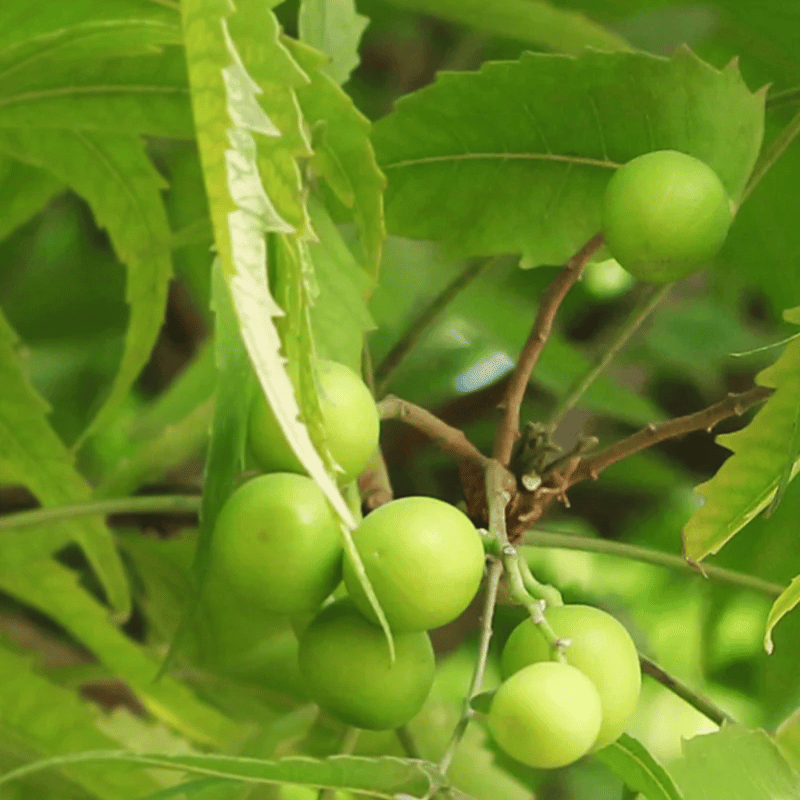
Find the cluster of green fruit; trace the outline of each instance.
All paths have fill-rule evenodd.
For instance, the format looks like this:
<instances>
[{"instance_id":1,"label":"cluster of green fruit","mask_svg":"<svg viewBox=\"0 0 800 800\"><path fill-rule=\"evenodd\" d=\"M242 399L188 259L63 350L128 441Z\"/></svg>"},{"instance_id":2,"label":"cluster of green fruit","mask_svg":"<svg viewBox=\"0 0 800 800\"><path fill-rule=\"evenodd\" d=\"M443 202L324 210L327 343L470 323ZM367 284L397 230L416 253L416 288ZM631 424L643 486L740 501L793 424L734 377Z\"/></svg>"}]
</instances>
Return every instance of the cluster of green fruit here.
<instances>
[{"instance_id":1,"label":"cluster of green fruit","mask_svg":"<svg viewBox=\"0 0 800 800\"><path fill-rule=\"evenodd\" d=\"M243 484L230 496L218 515L212 545L214 570L247 608L299 617L315 614L300 635L298 661L306 690L320 706L343 721L362 728L385 729L402 726L420 710L432 686L435 664L428 630L445 624L461 614L477 592L483 574L484 554L479 534L466 516L453 506L433 498L411 497L392 501L369 514L352 534L365 571L393 632L395 659L391 659L388 643L358 576L358 567L343 551L340 524L318 485L305 475L264 398L258 397L250 417L250 449L265 473ZM326 361L319 369L320 402L329 452L342 469L343 483L360 474L377 446L379 422L374 401L361 379L346 367ZM343 578L348 596L322 606Z\"/></svg>"},{"instance_id":2,"label":"cluster of green fruit","mask_svg":"<svg viewBox=\"0 0 800 800\"><path fill-rule=\"evenodd\" d=\"M582 605L564 605L547 610L547 619L556 634L567 643L563 660L553 660L553 652L541 630L529 618L515 628L503 649L501 667L505 679L493 697L488 716L489 727L496 741L511 757L537 768L556 768L566 766L591 751L595 751L615 741L623 731L636 706L641 686L641 671L636 647L624 627L614 618L600 609Z\"/></svg>"}]
</instances>

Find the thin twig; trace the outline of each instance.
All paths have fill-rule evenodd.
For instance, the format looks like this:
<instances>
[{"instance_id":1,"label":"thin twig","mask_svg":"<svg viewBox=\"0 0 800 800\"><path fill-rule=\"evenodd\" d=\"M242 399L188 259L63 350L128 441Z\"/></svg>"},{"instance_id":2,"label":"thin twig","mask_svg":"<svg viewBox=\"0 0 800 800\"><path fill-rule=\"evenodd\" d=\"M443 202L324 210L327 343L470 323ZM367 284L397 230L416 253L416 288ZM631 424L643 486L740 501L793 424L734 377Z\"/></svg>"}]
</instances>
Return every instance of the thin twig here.
<instances>
[{"instance_id":1,"label":"thin twig","mask_svg":"<svg viewBox=\"0 0 800 800\"><path fill-rule=\"evenodd\" d=\"M373 455L358 479L358 486L362 504L370 511L391 501L394 496L385 460L379 447Z\"/></svg>"},{"instance_id":2,"label":"thin twig","mask_svg":"<svg viewBox=\"0 0 800 800\"><path fill-rule=\"evenodd\" d=\"M0 530L9 530L52 522L58 522L64 519L87 516L100 515L105 516L113 514L140 514L144 513L165 514L199 513L202 499L199 495L149 495L95 500L66 505L41 508L10 514L0 517Z\"/></svg>"},{"instance_id":3,"label":"thin twig","mask_svg":"<svg viewBox=\"0 0 800 800\"><path fill-rule=\"evenodd\" d=\"M471 706L471 700L481 691L483 683L492 633L492 625L494 610L496 605L500 579L503 572L503 562L494 557L490 557L491 561L488 573L482 616L481 634L478 657L470 686L464 704L461 717L455 728L442 758L439 763L439 771L445 775L451 764L459 744L474 713Z\"/></svg>"},{"instance_id":4,"label":"thin twig","mask_svg":"<svg viewBox=\"0 0 800 800\"><path fill-rule=\"evenodd\" d=\"M584 266L603 243L602 234L596 234L564 267L543 293L533 326L513 371L502 403L503 415L495 440L493 456L504 466L508 466L514 444L519 434L520 410L525 391L544 347L550 335L556 314L566 295L578 279Z\"/></svg>"},{"instance_id":5,"label":"thin twig","mask_svg":"<svg viewBox=\"0 0 800 800\"><path fill-rule=\"evenodd\" d=\"M525 535L524 543L533 547L564 549L605 554L637 561L683 572L698 578L704 574L708 579L740 588L753 591L776 598L783 592L784 586L750 575L707 564L703 564L703 573L680 556L626 543L603 539L535 529Z\"/></svg>"},{"instance_id":6,"label":"thin twig","mask_svg":"<svg viewBox=\"0 0 800 800\"><path fill-rule=\"evenodd\" d=\"M738 203L739 207L743 204L757 185L780 158L800 133L800 111L798 111L788 124L772 142L758 160L750 176L747 184Z\"/></svg>"},{"instance_id":7,"label":"thin twig","mask_svg":"<svg viewBox=\"0 0 800 800\"><path fill-rule=\"evenodd\" d=\"M377 404L381 420L393 419L402 421L422 431L446 453L461 461L470 461L485 469L491 460L481 453L476 446L472 444L461 430L451 426L421 407L392 395L388 395Z\"/></svg>"},{"instance_id":8,"label":"thin twig","mask_svg":"<svg viewBox=\"0 0 800 800\"><path fill-rule=\"evenodd\" d=\"M653 287L646 301L618 332L598 363L592 368L572 387L553 414L548 425L549 431L554 431L558 426L566 413L578 403L588 389L625 345L640 326L653 310L665 297L671 289L673 284L668 284L661 287Z\"/></svg>"},{"instance_id":9,"label":"thin twig","mask_svg":"<svg viewBox=\"0 0 800 800\"><path fill-rule=\"evenodd\" d=\"M616 462L668 439L679 437L691 432L705 429L710 432L716 424L729 417L742 415L750 408L763 402L771 396L774 390L763 387L756 387L746 392L732 395L724 400L695 413L660 423L652 423L636 433L581 461L568 481L569 486L590 478L596 478L600 472Z\"/></svg>"},{"instance_id":10,"label":"thin twig","mask_svg":"<svg viewBox=\"0 0 800 800\"><path fill-rule=\"evenodd\" d=\"M702 714L719 726L726 724L735 724L735 720L708 698L700 693L695 691L667 672L661 667L647 657L640 654L639 659L643 673L652 677L672 692L684 700Z\"/></svg>"},{"instance_id":11,"label":"thin twig","mask_svg":"<svg viewBox=\"0 0 800 800\"><path fill-rule=\"evenodd\" d=\"M462 291L488 266L497 262L497 257L474 260L442 290L410 323L407 331L398 341L375 369L376 396L381 397L387 390L394 372L411 350L418 344L441 313L458 294Z\"/></svg>"}]
</instances>

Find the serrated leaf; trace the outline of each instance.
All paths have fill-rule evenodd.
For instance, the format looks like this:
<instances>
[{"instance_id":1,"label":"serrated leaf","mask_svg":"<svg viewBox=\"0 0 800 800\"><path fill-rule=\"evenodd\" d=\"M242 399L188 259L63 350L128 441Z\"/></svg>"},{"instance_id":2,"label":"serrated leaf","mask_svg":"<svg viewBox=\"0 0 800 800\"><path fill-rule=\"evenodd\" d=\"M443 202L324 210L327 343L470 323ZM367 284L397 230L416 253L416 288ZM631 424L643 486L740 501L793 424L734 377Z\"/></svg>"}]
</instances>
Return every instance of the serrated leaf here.
<instances>
[{"instance_id":1,"label":"serrated leaf","mask_svg":"<svg viewBox=\"0 0 800 800\"><path fill-rule=\"evenodd\" d=\"M373 758L350 756L334 756L324 759L294 757L271 761L250 758L215 755L138 754L121 751L95 751L36 762L0 776L0 784L49 767L96 761L170 768L193 774L223 777L252 784L289 783L315 787L367 792L375 797L391 799L403 794L420 797L435 785L434 773L422 762L386 756Z\"/></svg>"},{"instance_id":2,"label":"serrated leaf","mask_svg":"<svg viewBox=\"0 0 800 800\"><path fill-rule=\"evenodd\" d=\"M300 39L312 47L326 54L330 59L324 70L339 85L347 81L352 71L359 63L358 45L362 35L369 22L369 18L357 13L354 0L301 0L298 18L298 23Z\"/></svg>"},{"instance_id":3,"label":"serrated leaf","mask_svg":"<svg viewBox=\"0 0 800 800\"><path fill-rule=\"evenodd\" d=\"M314 133L314 167L329 185L341 203L351 210L354 223L358 229L366 267L373 276L377 276L385 236L383 198L386 180L378 166L370 137L371 123L355 107L351 98L322 71L324 62L316 52L296 41L285 38L285 43L311 80L310 84L298 88L297 93L304 116Z\"/></svg>"},{"instance_id":4,"label":"serrated leaf","mask_svg":"<svg viewBox=\"0 0 800 800\"><path fill-rule=\"evenodd\" d=\"M24 351L14 332L0 312L0 478L1 482L25 485L44 506L56 506L90 498L90 487L76 469L72 456L47 422L47 405L32 386L23 370L21 358ZM121 618L127 618L131 609L131 599L126 575L110 531L102 519L90 518L58 522L41 527L26 539L12 533L3 538L0 548L0 563L7 569L14 569L30 559L37 559L54 552L70 542L79 544L101 582L111 606Z\"/></svg>"},{"instance_id":5,"label":"serrated leaf","mask_svg":"<svg viewBox=\"0 0 800 800\"><path fill-rule=\"evenodd\" d=\"M601 196L614 168L636 156L654 149L678 149L702 159L717 172L732 197L738 200L757 156L763 133L764 92L750 93L734 64L719 72L684 49L669 60L643 54L586 52L577 58L526 53L516 62L486 62L478 73L440 73L436 83L398 101L393 112L375 123L373 137L379 164L389 179L386 201L387 225L391 233L440 241L456 256L522 253L527 265L562 263L599 230Z\"/></svg>"},{"instance_id":6,"label":"serrated leaf","mask_svg":"<svg viewBox=\"0 0 800 800\"><path fill-rule=\"evenodd\" d=\"M764 648L767 653L772 653L773 649L772 632L777 623L788 613L800 603L800 576L797 576L775 601L771 608L768 616L764 638Z\"/></svg>"},{"instance_id":7,"label":"serrated leaf","mask_svg":"<svg viewBox=\"0 0 800 800\"><path fill-rule=\"evenodd\" d=\"M413 9L473 27L493 35L528 42L544 48L567 53L574 53L588 47L611 51L630 50L630 45L621 37L593 22L584 14L555 7L549 3L536 0L492 0L490 13L484 0L389 0L394 5Z\"/></svg>"},{"instance_id":8,"label":"serrated leaf","mask_svg":"<svg viewBox=\"0 0 800 800\"><path fill-rule=\"evenodd\" d=\"M0 572L0 586L3 591L47 615L89 649L111 672L124 680L152 715L196 742L222 747L241 733L236 725L219 712L197 699L187 687L167 675L155 682L159 663L108 621L106 609L79 584L79 575L54 561L27 562L16 569L6 569Z\"/></svg>"},{"instance_id":9,"label":"serrated leaf","mask_svg":"<svg viewBox=\"0 0 800 800\"><path fill-rule=\"evenodd\" d=\"M48 172L10 158L0 157L0 196L2 196L2 216L0 220L0 241L40 211L52 197L64 188L63 184Z\"/></svg>"},{"instance_id":10,"label":"serrated leaf","mask_svg":"<svg viewBox=\"0 0 800 800\"><path fill-rule=\"evenodd\" d=\"M81 701L75 693L54 685L32 671L24 659L0 647L0 728L6 741L14 741L17 750L41 756L62 754L115 746L115 740L101 732L97 713L89 704ZM64 775L97 797L112 800L134 799L154 790L157 784L143 772L111 771L101 764L65 765L62 771Z\"/></svg>"},{"instance_id":11,"label":"serrated leaf","mask_svg":"<svg viewBox=\"0 0 800 800\"><path fill-rule=\"evenodd\" d=\"M725 726L716 733L697 736L683 742L683 758L674 763L672 768L684 793L685 800L794 800L800 796L800 777L785 760L771 738L762 730L748 730L739 726Z\"/></svg>"},{"instance_id":12,"label":"serrated leaf","mask_svg":"<svg viewBox=\"0 0 800 800\"><path fill-rule=\"evenodd\" d=\"M623 782L629 789L640 793L648 800L683 800L683 796L665 769L646 749L640 742L624 733L618 740L595 753L594 756L608 766Z\"/></svg>"},{"instance_id":13,"label":"serrated leaf","mask_svg":"<svg viewBox=\"0 0 800 800\"><path fill-rule=\"evenodd\" d=\"M120 134L99 135L86 132L29 130L23 134L0 131L0 148L20 159L46 169L69 186L88 202L98 224L107 230L117 255L127 268L126 298L131 310L122 361L110 391L84 434L84 438L106 423L116 407L124 398L148 360L164 319L171 266L169 247L170 234L161 196L165 183L146 156L142 143L134 137Z\"/></svg>"},{"instance_id":14,"label":"serrated leaf","mask_svg":"<svg viewBox=\"0 0 800 800\"><path fill-rule=\"evenodd\" d=\"M684 551L687 558L697 561L711 553L715 553L753 518L773 501L784 474L787 462L792 465L791 477L797 472L800 462L798 455L800 444L796 436L800 409L800 340L789 342L779 360L755 377L758 384L777 389L746 427L739 431L717 437L717 442L733 452L712 479L698 486L694 490L704 496L705 502L689 520L683 531Z\"/></svg>"},{"instance_id":15,"label":"serrated leaf","mask_svg":"<svg viewBox=\"0 0 800 800\"><path fill-rule=\"evenodd\" d=\"M65 61L58 49L0 74L0 127L8 129L23 128L63 129L118 133L135 133L187 139L192 137L193 127L186 84L185 63L182 51L176 47L168 47L163 52L133 57L91 58L81 61Z\"/></svg>"}]
</instances>

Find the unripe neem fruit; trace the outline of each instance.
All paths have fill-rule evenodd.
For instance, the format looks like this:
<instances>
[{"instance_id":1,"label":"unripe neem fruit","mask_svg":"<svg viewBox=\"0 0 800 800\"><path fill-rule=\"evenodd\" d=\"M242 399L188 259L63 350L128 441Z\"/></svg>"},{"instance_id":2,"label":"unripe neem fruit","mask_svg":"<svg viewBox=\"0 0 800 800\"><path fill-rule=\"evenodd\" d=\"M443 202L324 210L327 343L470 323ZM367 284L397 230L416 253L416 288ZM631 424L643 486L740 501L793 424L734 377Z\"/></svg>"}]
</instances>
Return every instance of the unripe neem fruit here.
<instances>
[{"instance_id":1,"label":"unripe neem fruit","mask_svg":"<svg viewBox=\"0 0 800 800\"><path fill-rule=\"evenodd\" d=\"M452 505L431 497L408 497L392 501L372 511L353 533L353 540L364 564L365 570L390 626L395 631L421 631L439 627L451 621L464 611L476 594L482 578L485 558L480 536L467 516ZM377 618L360 584L350 559L345 557L344 578L347 590L359 610L374 622Z\"/></svg>"},{"instance_id":2,"label":"unripe neem fruit","mask_svg":"<svg viewBox=\"0 0 800 800\"><path fill-rule=\"evenodd\" d=\"M492 701L488 716L488 724L495 741L512 757L530 766L542 769L555 769L572 763L587 753L595 741L601 724L602 712L600 697L594 685L581 671L567 664L548 661L527 666L510 677L499 687Z\"/></svg>"},{"instance_id":3,"label":"unripe neem fruit","mask_svg":"<svg viewBox=\"0 0 800 800\"><path fill-rule=\"evenodd\" d=\"M391 663L388 643L382 629L365 619L346 597L323 608L300 637L298 657L300 669L311 697L324 709L343 721L361 728L381 730L399 727L407 722L419 712L429 693L433 682L435 666L433 649L428 635L423 632L399 633L394 635L395 661Z\"/></svg>"},{"instance_id":4,"label":"unripe neem fruit","mask_svg":"<svg viewBox=\"0 0 800 800\"><path fill-rule=\"evenodd\" d=\"M730 199L718 176L710 167L695 157L673 150L649 152L633 159L618 169L607 185L602 206L602 231L610 253L633 277L657 283L665 283L679 279L707 265L719 251L727 235L732 219Z\"/></svg>"},{"instance_id":5,"label":"unripe neem fruit","mask_svg":"<svg viewBox=\"0 0 800 800\"><path fill-rule=\"evenodd\" d=\"M236 489L226 502L218 515L212 539L213 566L241 598L264 610L290 614L316 609L341 580L342 549L340 529L323 492L311 478L291 473L271 473L254 478Z\"/></svg>"},{"instance_id":6,"label":"unripe neem fruit","mask_svg":"<svg viewBox=\"0 0 800 800\"><path fill-rule=\"evenodd\" d=\"M559 638L571 640L564 652L566 660L590 679L597 689L602 703L602 723L593 750L597 750L616 740L623 731L635 709L641 688L641 672L637 650L625 628L612 616L597 608L584 605L566 605L547 609L546 618ZM541 630L528 618L518 625L511 634L504 647L501 659L502 674L507 677L531 664L551 661L550 648Z\"/></svg>"},{"instance_id":7,"label":"unripe neem fruit","mask_svg":"<svg viewBox=\"0 0 800 800\"><path fill-rule=\"evenodd\" d=\"M333 361L322 360L317 363L318 386L327 447L333 458L343 471L336 476L340 484L348 483L361 473L377 447L380 423L376 405L368 388L357 374L344 365ZM249 440L250 450L259 467L266 472L283 471L305 474L305 470L286 440L276 418L263 393L259 391L252 404L249 423Z\"/></svg>"}]
</instances>

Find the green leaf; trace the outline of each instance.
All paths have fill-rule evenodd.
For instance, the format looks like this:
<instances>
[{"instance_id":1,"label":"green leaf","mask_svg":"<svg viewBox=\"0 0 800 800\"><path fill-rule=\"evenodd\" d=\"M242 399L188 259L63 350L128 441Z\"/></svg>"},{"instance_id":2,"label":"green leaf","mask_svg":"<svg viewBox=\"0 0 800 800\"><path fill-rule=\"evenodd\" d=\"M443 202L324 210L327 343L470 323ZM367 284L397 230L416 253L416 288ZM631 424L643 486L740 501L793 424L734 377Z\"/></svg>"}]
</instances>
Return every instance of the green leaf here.
<instances>
[{"instance_id":1,"label":"green leaf","mask_svg":"<svg viewBox=\"0 0 800 800\"><path fill-rule=\"evenodd\" d=\"M772 632L776 624L790 611L800 602L800 576L797 576L775 601L770 610L767 621L764 639L764 648L767 653L772 653L773 649Z\"/></svg>"},{"instance_id":2,"label":"green leaf","mask_svg":"<svg viewBox=\"0 0 800 800\"><path fill-rule=\"evenodd\" d=\"M717 437L717 442L733 452L712 479L696 487L696 491L704 497L705 503L688 522L683 533L685 557L696 561L716 552L775 498L787 464L791 465L791 476L795 474L799 465L800 441L797 436L800 402L800 339L789 343L776 363L757 375L756 381L761 385L776 388L775 392L747 426L741 430Z\"/></svg>"},{"instance_id":3,"label":"green leaf","mask_svg":"<svg viewBox=\"0 0 800 800\"><path fill-rule=\"evenodd\" d=\"M7 593L47 615L94 653L102 664L127 683L138 698L153 716L196 742L223 747L240 734L238 727L219 712L197 699L187 687L167 675L155 682L159 663L108 621L106 609L80 585L78 574L51 560L25 563L17 568L0 570L0 587Z\"/></svg>"},{"instance_id":4,"label":"green leaf","mask_svg":"<svg viewBox=\"0 0 800 800\"><path fill-rule=\"evenodd\" d=\"M58 50L0 73L0 127L8 129L21 128L61 129L119 133L137 133L178 138L192 138L193 126L186 85L185 62L182 50L169 46L161 52L133 57L91 58L81 61L65 61Z\"/></svg>"},{"instance_id":5,"label":"green leaf","mask_svg":"<svg viewBox=\"0 0 800 800\"><path fill-rule=\"evenodd\" d=\"M640 742L624 733L617 741L595 753L595 757L611 769L624 783L628 788L643 795L648 800L682 800L683 796L675 785L672 779L663 767L646 749Z\"/></svg>"},{"instance_id":6,"label":"green leaf","mask_svg":"<svg viewBox=\"0 0 800 800\"><path fill-rule=\"evenodd\" d=\"M47 406L30 383L21 363L21 344L1 313L0 315L0 405L0 482L25 485L44 506L56 506L90 498L90 487L76 469L72 457L46 420ZM7 534L0 544L0 563L6 569L17 569L26 561L46 556L73 541L80 545L103 587L111 605L120 618L127 618L132 608L126 574L110 532L103 520L94 518L68 521L42 527L22 538L17 534Z\"/></svg>"},{"instance_id":7,"label":"green leaf","mask_svg":"<svg viewBox=\"0 0 800 800\"><path fill-rule=\"evenodd\" d=\"M176 8L166 3L137 2L130 0L107 0L101 4L90 0L71 0L68 6L41 4L32 5L24 0L8 0L0 9L0 68L7 74L16 67L34 63L37 59L57 54L65 61L88 57L95 58L114 54L151 52L161 44L181 44L180 20Z\"/></svg>"},{"instance_id":8,"label":"green leaf","mask_svg":"<svg viewBox=\"0 0 800 800\"><path fill-rule=\"evenodd\" d=\"M463 256L522 252L527 265L563 263L600 228L600 200L613 168L649 150L670 148L687 152L705 161L717 172L733 199L739 198L758 154L763 132L764 92L750 93L733 63L719 72L684 49L668 60L642 54L586 52L577 58L526 53L516 62L486 62L478 73L440 73L436 83L398 101L393 112L375 123L373 136L379 164L389 179L386 203L389 232L443 242L452 254Z\"/></svg>"},{"instance_id":9,"label":"green leaf","mask_svg":"<svg viewBox=\"0 0 800 800\"><path fill-rule=\"evenodd\" d=\"M16 750L42 757L115 746L115 741L98 729L99 716L93 707L79 699L75 693L59 687L32 672L24 659L0 647L0 729L4 741L15 745ZM151 792L158 786L145 772L111 771L101 764L84 764L64 765L62 771L64 775L97 797L112 800L134 799L146 792Z\"/></svg>"},{"instance_id":10,"label":"green leaf","mask_svg":"<svg viewBox=\"0 0 800 800\"><path fill-rule=\"evenodd\" d=\"M319 241L308 245L310 259L313 264L319 291L310 310L311 325L320 355L335 361L346 364L360 374L364 332L375 327L364 299L372 285L372 281L356 261L321 203L312 196L309 201L311 216Z\"/></svg>"},{"instance_id":11,"label":"green leaf","mask_svg":"<svg viewBox=\"0 0 800 800\"><path fill-rule=\"evenodd\" d=\"M305 119L312 128L314 147L313 165L341 203L350 210L359 233L365 264L371 275L376 276L381 261L384 236L383 196L386 181L378 166L370 137L372 123L356 109L351 98L323 72L324 62L316 52L289 38L284 38L284 42L310 78L310 84L298 88L297 94Z\"/></svg>"},{"instance_id":12,"label":"green leaf","mask_svg":"<svg viewBox=\"0 0 800 800\"><path fill-rule=\"evenodd\" d=\"M401 794L423 796L435 782L435 776L423 763L386 756L373 758L350 756L334 756L324 759L293 757L274 761L217 755L192 755L138 754L121 751L96 751L39 761L0 776L0 784L49 767L92 761L114 762L175 769L192 774L226 777L250 784L290 783L316 787L366 792L373 796L390 800Z\"/></svg>"},{"instance_id":13,"label":"green leaf","mask_svg":"<svg viewBox=\"0 0 800 800\"><path fill-rule=\"evenodd\" d=\"M357 13L354 0L301 0L298 20L300 39L312 47L326 54L330 60L324 71L339 85L347 81L352 71L359 63L358 45L362 35L369 22L369 18Z\"/></svg>"},{"instance_id":14,"label":"green leaf","mask_svg":"<svg viewBox=\"0 0 800 800\"><path fill-rule=\"evenodd\" d=\"M117 255L127 268L126 298L131 310L122 361L111 389L84 434L84 438L107 423L116 406L120 404L148 360L164 319L168 286L171 275L169 244L170 233L161 197L164 182L147 157L140 141L132 136L110 134L98 135L86 132L29 130L24 133L0 132L0 148L17 158L48 170L68 185L88 202L98 224L107 229Z\"/></svg>"},{"instance_id":15,"label":"green leaf","mask_svg":"<svg viewBox=\"0 0 800 800\"><path fill-rule=\"evenodd\" d=\"M548 3L535 0L493 0L488 8L485 0L389 0L394 5L416 10L476 28L492 35L519 40L552 50L568 53L575 53L587 47L613 51L630 50L630 45L621 37L593 22L583 14L555 7Z\"/></svg>"},{"instance_id":16,"label":"green leaf","mask_svg":"<svg viewBox=\"0 0 800 800\"><path fill-rule=\"evenodd\" d=\"M2 217L0 217L0 240L5 238L18 227L26 222L43 208L52 197L64 188L62 183L48 172L18 161L0 156L0 195L2 199Z\"/></svg>"},{"instance_id":17,"label":"green leaf","mask_svg":"<svg viewBox=\"0 0 800 800\"><path fill-rule=\"evenodd\" d=\"M773 740L763 730L750 730L737 726L726 726L716 733L698 736L683 742L683 758L673 764L673 770L684 793L685 800L788 800L800 796L800 777L784 759Z\"/></svg>"},{"instance_id":18,"label":"green leaf","mask_svg":"<svg viewBox=\"0 0 800 800\"><path fill-rule=\"evenodd\" d=\"M778 728L775 735L776 741L781 750L796 770L800 770L800 708L792 713Z\"/></svg>"}]
</instances>

